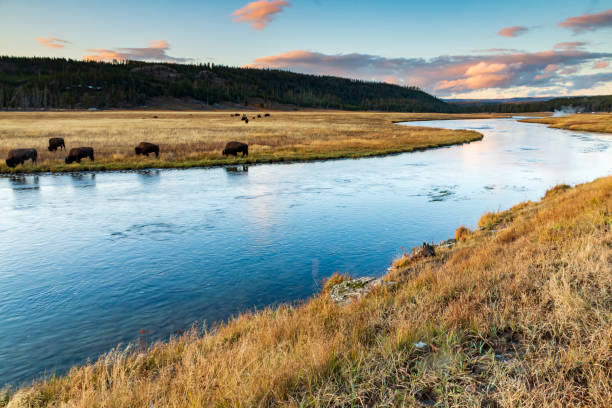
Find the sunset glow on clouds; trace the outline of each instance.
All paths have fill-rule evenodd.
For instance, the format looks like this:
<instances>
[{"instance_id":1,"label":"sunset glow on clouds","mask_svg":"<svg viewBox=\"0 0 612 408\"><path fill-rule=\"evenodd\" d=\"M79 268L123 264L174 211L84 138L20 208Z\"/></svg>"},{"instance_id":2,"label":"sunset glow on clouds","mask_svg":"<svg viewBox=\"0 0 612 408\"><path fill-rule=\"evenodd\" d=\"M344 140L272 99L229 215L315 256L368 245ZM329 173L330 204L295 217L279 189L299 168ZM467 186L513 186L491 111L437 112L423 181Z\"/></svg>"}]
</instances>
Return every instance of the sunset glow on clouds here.
<instances>
[{"instance_id":1,"label":"sunset glow on clouds","mask_svg":"<svg viewBox=\"0 0 612 408\"><path fill-rule=\"evenodd\" d=\"M602 28L608 28L612 27L612 9L611 9L595 14L586 14L576 17L571 17L562 22L558 23L559 26L574 31L574 33L580 33L586 31L593 31Z\"/></svg>"},{"instance_id":2,"label":"sunset glow on clouds","mask_svg":"<svg viewBox=\"0 0 612 408\"><path fill-rule=\"evenodd\" d=\"M608 67L609 65L610 64L606 61L597 61L599 62L595 62L593 66L594 69L604 69Z\"/></svg>"},{"instance_id":3,"label":"sunset glow on clouds","mask_svg":"<svg viewBox=\"0 0 612 408\"><path fill-rule=\"evenodd\" d=\"M263 30L270 22L275 14L279 13L286 7L287 7L291 4L285 0L258 0L250 3L233 13L234 21L250 23L253 28L257 30Z\"/></svg>"},{"instance_id":4,"label":"sunset glow on clouds","mask_svg":"<svg viewBox=\"0 0 612 408\"><path fill-rule=\"evenodd\" d=\"M165 1L131 0L119 11L104 2L75 8L71 0L56 0L45 13L22 2L9 2L2 6L0 36L12 39L0 45L0 54L73 58L95 61L131 60L178 63L213 62L220 65L286 69L296 72L339 76L370 81L381 81L409 86L415 85L439 97L473 98L581 94L596 92L612 93L612 11L605 1L577 2L573 0L517 0L496 4L482 0L467 2L444 0L437 2L400 2L393 0L380 0L376 2L263 0L236 0L224 2L209 0L183 0L180 7ZM33 28L21 20L29 13L39 14L38 39L28 31ZM87 24L91 15L99 16L99 24ZM154 38L165 38L148 44L142 42ZM144 9L150 10L145 19L142 13Z\"/></svg>"},{"instance_id":5,"label":"sunset glow on clouds","mask_svg":"<svg viewBox=\"0 0 612 408\"><path fill-rule=\"evenodd\" d=\"M189 62L191 59L183 58L178 58L167 55L167 51L170 49L170 45L164 40L163 40L149 42L149 47L139 48L121 48L109 50L110 49L88 49L87 52L92 53L83 57L84 60L89 61L109 61L134 60L151 61L174 62Z\"/></svg>"},{"instance_id":6,"label":"sunset glow on clouds","mask_svg":"<svg viewBox=\"0 0 612 408\"><path fill-rule=\"evenodd\" d=\"M529 28L522 26L515 26L511 27L507 27L502 29L498 32L498 35L506 37L516 37L527 32Z\"/></svg>"},{"instance_id":7,"label":"sunset glow on clouds","mask_svg":"<svg viewBox=\"0 0 612 408\"><path fill-rule=\"evenodd\" d=\"M59 48L64 48L66 44L68 44L71 42L54 37L49 37L47 38L37 37L36 40L39 44L45 47L50 48L58 49Z\"/></svg>"},{"instance_id":8,"label":"sunset glow on clouds","mask_svg":"<svg viewBox=\"0 0 612 408\"><path fill-rule=\"evenodd\" d=\"M547 92L555 88L578 89L586 88L590 79L593 86L605 80L611 80L606 76L576 75L584 64L611 57L612 53L592 53L582 50L567 49L527 53L509 53L474 56L467 55L443 56L428 60L417 58L386 58L378 56L354 53L350 54L328 55L309 51L299 50L257 59L248 66L260 68L277 68L315 74L335 75L364 80L380 80L405 85L417 85L429 92L442 96L458 95L464 92L481 91L488 89L502 90L517 87L539 88Z\"/></svg>"}]
</instances>

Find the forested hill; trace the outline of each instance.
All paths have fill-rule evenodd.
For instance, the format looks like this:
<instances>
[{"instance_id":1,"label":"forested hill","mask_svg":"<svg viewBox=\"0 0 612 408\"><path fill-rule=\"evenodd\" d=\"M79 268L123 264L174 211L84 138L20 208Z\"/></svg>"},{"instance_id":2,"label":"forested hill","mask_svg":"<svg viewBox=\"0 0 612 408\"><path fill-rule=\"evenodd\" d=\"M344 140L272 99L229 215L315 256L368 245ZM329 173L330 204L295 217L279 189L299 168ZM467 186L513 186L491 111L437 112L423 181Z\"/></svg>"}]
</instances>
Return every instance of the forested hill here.
<instances>
[{"instance_id":1,"label":"forested hill","mask_svg":"<svg viewBox=\"0 0 612 408\"><path fill-rule=\"evenodd\" d=\"M389 84L359 81L335 77L299 74L285 71L227 67L218 65L159 64L131 61L119 63L105 63L46 58L0 57L0 109L73 108L134 108L148 105L151 100L189 99L212 107L216 104L233 104L272 108L276 106L291 106L303 108L421 112L452 112L464 110L458 106L446 103L414 87L403 87Z\"/></svg>"},{"instance_id":2,"label":"forested hill","mask_svg":"<svg viewBox=\"0 0 612 408\"><path fill-rule=\"evenodd\" d=\"M464 111L481 112L515 113L532 112L541 112L564 111L568 113L579 112L608 112L612 111L612 95L600 95L596 96L587 96L559 97L544 101L539 101L516 103L481 103L477 102L469 103L465 103L461 105Z\"/></svg>"}]
</instances>

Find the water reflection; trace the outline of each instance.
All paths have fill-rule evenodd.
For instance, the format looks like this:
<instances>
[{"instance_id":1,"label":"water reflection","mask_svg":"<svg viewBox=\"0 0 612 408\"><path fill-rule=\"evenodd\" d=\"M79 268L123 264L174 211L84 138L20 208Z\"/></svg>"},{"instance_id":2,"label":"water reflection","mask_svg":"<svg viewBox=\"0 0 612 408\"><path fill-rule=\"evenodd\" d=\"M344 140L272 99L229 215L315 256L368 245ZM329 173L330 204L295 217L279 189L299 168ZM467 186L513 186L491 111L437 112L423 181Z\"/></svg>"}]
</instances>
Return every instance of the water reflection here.
<instances>
[{"instance_id":1,"label":"water reflection","mask_svg":"<svg viewBox=\"0 0 612 408\"><path fill-rule=\"evenodd\" d=\"M40 190L39 179L39 175L14 175L9 177L13 190Z\"/></svg>"},{"instance_id":2,"label":"water reflection","mask_svg":"<svg viewBox=\"0 0 612 408\"><path fill-rule=\"evenodd\" d=\"M96 173L71 173L70 176L72 183L75 188L92 188L96 186Z\"/></svg>"},{"instance_id":3,"label":"water reflection","mask_svg":"<svg viewBox=\"0 0 612 408\"><path fill-rule=\"evenodd\" d=\"M145 185L156 184L160 182L160 178L161 172L159 169L147 169L145 170L141 170L136 172L137 175L140 182Z\"/></svg>"},{"instance_id":4,"label":"water reflection","mask_svg":"<svg viewBox=\"0 0 612 408\"><path fill-rule=\"evenodd\" d=\"M226 171L228 175L237 175L244 174L248 173L249 169L248 165L243 165L241 166L229 166L225 167L225 171Z\"/></svg>"}]
</instances>

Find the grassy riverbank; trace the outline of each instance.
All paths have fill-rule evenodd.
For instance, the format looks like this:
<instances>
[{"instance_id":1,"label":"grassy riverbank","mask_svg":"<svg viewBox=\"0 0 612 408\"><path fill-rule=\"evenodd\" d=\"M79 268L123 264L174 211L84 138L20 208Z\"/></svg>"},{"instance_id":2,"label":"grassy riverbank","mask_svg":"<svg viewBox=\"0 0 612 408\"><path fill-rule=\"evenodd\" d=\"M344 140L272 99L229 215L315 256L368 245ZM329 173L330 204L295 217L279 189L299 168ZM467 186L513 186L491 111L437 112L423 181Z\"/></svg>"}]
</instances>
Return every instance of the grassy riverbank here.
<instances>
[{"instance_id":1,"label":"grassy riverbank","mask_svg":"<svg viewBox=\"0 0 612 408\"><path fill-rule=\"evenodd\" d=\"M397 282L347 306L338 306L328 298L329 281L322 294L297 307L286 306L245 314L208 333L192 332L142 351L116 351L89 365L75 368L65 377L56 378L13 392L8 407L84 407L317 406L534 406L612 406L612 176L572 188L561 185L549 191L541 201L520 204L507 211L483 215L477 231L459 230L457 245L436 249L436 257L417 260L407 257L397 260L385 279ZM427 343L417 349L417 342Z\"/></svg>"},{"instance_id":2,"label":"grassy riverbank","mask_svg":"<svg viewBox=\"0 0 612 408\"><path fill-rule=\"evenodd\" d=\"M122 170L149 168L182 168L234 164L300 161L376 156L465 143L482 139L482 134L472 131L404 127L392 123L400 121L504 117L500 115L397 114L340 112L272 112L271 117L251 119L264 112L250 112L248 125L226 112L165 112L135 111L75 112L0 112L0 157L5 158L9 150L15 148L37 148L39 155L38 165L27 164L11 170L1 160L0 173ZM64 165L65 152L47 152L49 137L64 137L67 147L92 146L96 153L96 161L83 160L81 164ZM246 142L250 145L248 158L226 158L220 154L226 142L234 140ZM141 140L160 144L161 154L159 159L134 156L134 148Z\"/></svg>"},{"instance_id":3,"label":"grassy riverbank","mask_svg":"<svg viewBox=\"0 0 612 408\"><path fill-rule=\"evenodd\" d=\"M526 119L521 120L522 122L548 124L550 128L568 129L568 130L597 132L612 133L612 114L603 114L580 114L558 117L553 117Z\"/></svg>"}]
</instances>

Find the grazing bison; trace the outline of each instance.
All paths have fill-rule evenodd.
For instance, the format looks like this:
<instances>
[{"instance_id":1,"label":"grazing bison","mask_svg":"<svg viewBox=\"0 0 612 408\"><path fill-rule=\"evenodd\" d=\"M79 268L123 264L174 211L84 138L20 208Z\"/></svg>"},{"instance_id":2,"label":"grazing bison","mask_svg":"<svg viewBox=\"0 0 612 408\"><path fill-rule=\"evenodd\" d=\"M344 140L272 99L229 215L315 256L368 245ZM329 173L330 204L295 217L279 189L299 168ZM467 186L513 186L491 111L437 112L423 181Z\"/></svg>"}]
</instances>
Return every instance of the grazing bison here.
<instances>
[{"instance_id":1,"label":"grazing bison","mask_svg":"<svg viewBox=\"0 0 612 408\"><path fill-rule=\"evenodd\" d=\"M261 118L263 117L259 114L258 113L257 118Z\"/></svg>"},{"instance_id":2,"label":"grazing bison","mask_svg":"<svg viewBox=\"0 0 612 408\"><path fill-rule=\"evenodd\" d=\"M65 145L64 140L63 138L50 138L49 141L48 151L55 151L59 148L61 151L63 147L64 152L66 149Z\"/></svg>"},{"instance_id":3,"label":"grazing bison","mask_svg":"<svg viewBox=\"0 0 612 408\"><path fill-rule=\"evenodd\" d=\"M157 159L159 156L159 145L147 142L142 142L137 146L135 148L135 154L138 155L143 155L148 157L150 153L154 153Z\"/></svg>"},{"instance_id":4,"label":"grazing bison","mask_svg":"<svg viewBox=\"0 0 612 408\"><path fill-rule=\"evenodd\" d=\"M227 143L225 148L222 153L224 155L232 155L237 156L238 153L242 153L243 157L248 155L248 145L244 143L235 141L232 141Z\"/></svg>"},{"instance_id":5,"label":"grazing bison","mask_svg":"<svg viewBox=\"0 0 612 408\"><path fill-rule=\"evenodd\" d=\"M249 122L248 118L244 118L244 121L247 125Z\"/></svg>"},{"instance_id":6,"label":"grazing bison","mask_svg":"<svg viewBox=\"0 0 612 408\"><path fill-rule=\"evenodd\" d=\"M70 164L74 162L80 163L81 159L88 157L92 161L94 161L94 149L91 147L79 147L77 148L73 148L70 150L68 155L65 159L65 164Z\"/></svg>"},{"instance_id":7,"label":"grazing bison","mask_svg":"<svg viewBox=\"0 0 612 408\"><path fill-rule=\"evenodd\" d=\"M264 117L270 117L270 114L269 113L265 113Z\"/></svg>"},{"instance_id":8,"label":"grazing bison","mask_svg":"<svg viewBox=\"0 0 612 408\"><path fill-rule=\"evenodd\" d=\"M242 121L246 121L249 119L245 116L242 116L241 119Z\"/></svg>"},{"instance_id":9,"label":"grazing bison","mask_svg":"<svg viewBox=\"0 0 612 408\"><path fill-rule=\"evenodd\" d=\"M23 165L26 160L32 160L33 165L37 160L37 153L36 149L30 148L25 149L14 149L9 151L8 156L5 162L8 167L13 168L20 164Z\"/></svg>"}]
</instances>

